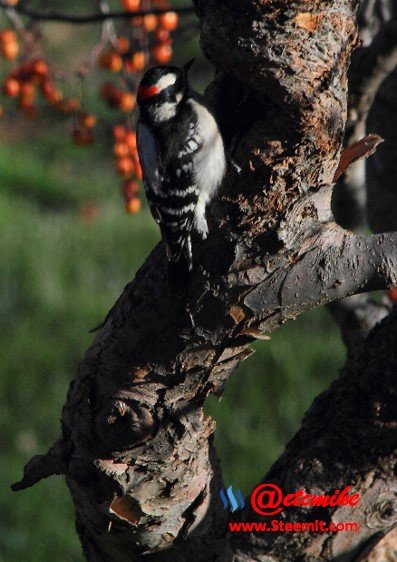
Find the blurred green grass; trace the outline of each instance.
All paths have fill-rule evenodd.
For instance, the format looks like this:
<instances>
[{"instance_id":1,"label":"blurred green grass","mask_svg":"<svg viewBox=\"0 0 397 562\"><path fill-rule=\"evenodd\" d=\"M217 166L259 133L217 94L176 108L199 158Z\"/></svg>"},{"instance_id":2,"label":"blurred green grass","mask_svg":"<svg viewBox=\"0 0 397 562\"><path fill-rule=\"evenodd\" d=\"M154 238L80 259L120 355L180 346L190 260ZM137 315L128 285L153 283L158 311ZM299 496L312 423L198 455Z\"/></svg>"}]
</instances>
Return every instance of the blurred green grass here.
<instances>
[{"instance_id":1,"label":"blurred green grass","mask_svg":"<svg viewBox=\"0 0 397 562\"><path fill-rule=\"evenodd\" d=\"M37 122L28 122L9 114L0 125L0 432L0 562L19 562L23 560L38 562L70 562L83 560L74 525L73 507L63 478L51 478L26 491L12 494L10 484L20 479L23 466L33 455L45 452L60 433L59 419L69 383L92 337L87 331L100 322L160 237L146 207L134 217L124 214L117 178L112 169L110 124L118 117L102 107L89 89L86 98L88 108L103 116L98 133L99 144L85 148L74 147L69 140L70 123L45 111ZM205 410L217 420L216 445L223 464L225 483L241 488L244 493L263 475L297 429L300 419L315 395L327 386L343 363L344 351L336 328L323 310L317 310L284 325L269 341L255 344L256 354L243 363L229 382L221 403L210 397ZM61 68L75 69L94 32L84 30L76 34L72 27L46 26L44 36ZM197 53L197 38L182 37L177 45L176 63L184 63ZM201 57L193 73L195 87L210 80Z\"/></svg>"}]
</instances>

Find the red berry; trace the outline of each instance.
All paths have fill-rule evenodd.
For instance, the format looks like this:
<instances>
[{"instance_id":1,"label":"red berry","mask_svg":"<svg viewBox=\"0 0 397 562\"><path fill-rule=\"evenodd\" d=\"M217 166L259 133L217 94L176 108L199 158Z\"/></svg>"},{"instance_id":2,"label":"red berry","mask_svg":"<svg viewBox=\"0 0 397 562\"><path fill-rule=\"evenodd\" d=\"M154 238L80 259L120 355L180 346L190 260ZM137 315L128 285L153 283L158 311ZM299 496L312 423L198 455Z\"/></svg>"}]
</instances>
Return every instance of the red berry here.
<instances>
[{"instance_id":1,"label":"red berry","mask_svg":"<svg viewBox=\"0 0 397 562\"><path fill-rule=\"evenodd\" d=\"M0 32L0 42L3 44L14 42L17 42L17 37L15 33L12 29L7 28L1 31Z\"/></svg>"},{"instance_id":2,"label":"red berry","mask_svg":"<svg viewBox=\"0 0 397 562\"><path fill-rule=\"evenodd\" d=\"M89 114L85 112L82 112L78 114L77 120L80 126L84 128L91 129L95 127L97 121L97 117L95 115Z\"/></svg>"},{"instance_id":3,"label":"red berry","mask_svg":"<svg viewBox=\"0 0 397 562\"><path fill-rule=\"evenodd\" d=\"M123 63L122 59L120 54L113 51L109 52L105 52L100 55L98 59L98 63L101 68L109 70L110 72L117 73L122 69Z\"/></svg>"},{"instance_id":4,"label":"red berry","mask_svg":"<svg viewBox=\"0 0 397 562\"><path fill-rule=\"evenodd\" d=\"M172 39L171 41L170 33L168 30L164 29L158 29L155 34L155 38L158 43L165 44L171 44Z\"/></svg>"},{"instance_id":5,"label":"red berry","mask_svg":"<svg viewBox=\"0 0 397 562\"><path fill-rule=\"evenodd\" d=\"M126 54L129 50L130 46L130 42L128 38L123 36L118 36L116 39L116 45L117 51L121 54Z\"/></svg>"},{"instance_id":6,"label":"red berry","mask_svg":"<svg viewBox=\"0 0 397 562\"><path fill-rule=\"evenodd\" d=\"M48 75L49 69L47 63L42 59L36 59L36 60L32 62L32 69L33 73L37 75L37 76L44 77Z\"/></svg>"},{"instance_id":7,"label":"red berry","mask_svg":"<svg viewBox=\"0 0 397 562\"><path fill-rule=\"evenodd\" d=\"M142 170L139 159L138 158L135 162L135 176L138 180L142 180L143 179L143 175Z\"/></svg>"},{"instance_id":8,"label":"red berry","mask_svg":"<svg viewBox=\"0 0 397 562\"><path fill-rule=\"evenodd\" d=\"M114 154L116 158L121 158L125 157L129 155L129 149L126 143L122 141L120 142L116 142L113 149L113 154Z\"/></svg>"},{"instance_id":9,"label":"red berry","mask_svg":"<svg viewBox=\"0 0 397 562\"><path fill-rule=\"evenodd\" d=\"M131 199L138 193L139 189L139 184L135 181L131 180L127 180L122 183L122 190L125 198L127 199Z\"/></svg>"},{"instance_id":10,"label":"red berry","mask_svg":"<svg viewBox=\"0 0 397 562\"><path fill-rule=\"evenodd\" d=\"M67 115L75 113L79 106L79 101L75 98L70 98L66 99L61 99L53 104L54 106L59 112Z\"/></svg>"},{"instance_id":11,"label":"red berry","mask_svg":"<svg viewBox=\"0 0 397 562\"><path fill-rule=\"evenodd\" d=\"M6 96L11 97L15 97L19 95L20 91L20 84L16 79L8 77L5 81L3 86L3 90Z\"/></svg>"},{"instance_id":12,"label":"red berry","mask_svg":"<svg viewBox=\"0 0 397 562\"><path fill-rule=\"evenodd\" d=\"M155 61L162 65L167 64L170 60L172 56L172 49L170 45L165 44L161 44L154 47L151 51L152 56Z\"/></svg>"},{"instance_id":13,"label":"red berry","mask_svg":"<svg viewBox=\"0 0 397 562\"><path fill-rule=\"evenodd\" d=\"M154 31L157 27L157 20L158 22L156 15L152 14L148 14L143 17L143 20L142 25L145 30L145 31L149 33Z\"/></svg>"},{"instance_id":14,"label":"red berry","mask_svg":"<svg viewBox=\"0 0 397 562\"><path fill-rule=\"evenodd\" d=\"M136 102L135 96L132 93L128 92L122 92L120 98L120 100L118 105L121 110L126 113L130 112L135 108Z\"/></svg>"},{"instance_id":15,"label":"red berry","mask_svg":"<svg viewBox=\"0 0 397 562\"><path fill-rule=\"evenodd\" d=\"M397 287L393 288L388 291L388 296L391 302L395 304L397 304Z\"/></svg>"},{"instance_id":16,"label":"red berry","mask_svg":"<svg viewBox=\"0 0 397 562\"><path fill-rule=\"evenodd\" d=\"M125 138L125 143L127 144L130 151L133 152L137 149L137 141L136 134L134 131L130 131L126 133Z\"/></svg>"},{"instance_id":17,"label":"red berry","mask_svg":"<svg viewBox=\"0 0 397 562\"><path fill-rule=\"evenodd\" d=\"M159 26L160 28L165 29L169 31L174 31L178 26L178 21L179 19L177 13L175 12L170 11L160 15L158 20Z\"/></svg>"},{"instance_id":18,"label":"red berry","mask_svg":"<svg viewBox=\"0 0 397 562\"><path fill-rule=\"evenodd\" d=\"M5 43L1 45L1 52L4 57L8 60L15 60L17 57L19 53L19 45L17 41L11 41Z\"/></svg>"},{"instance_id":19,"label":"red berry","mask_svg":"<svg viewBox=\"0 0 397 562\"><path fill-rule=\"evenodd\" d=\"M134 11L138 11L140 7L140 0L121 0L122 7L123 7L125 11L129 11L133 12Z\"/></svg>"},{"instance_id":20,"label":"red berry","mask_svg":"<svg viewBox=\"0 0 397 562\"><path fill-rule=\"evenodd\" d=\"M144 51L136 51L126 62L126 67L128 71L133 72L139 72L143 70L145 68L146 64L146 55Z\"/></svg>"},{"instance_id":21,"label":"red berry","mask_svg":"<svg viewBox=\"0 0 397 562\"><path fill-rule=\"evenodd\" d=\"M126 128L122 125L116 125L113 128L112 132L113 134L113 138L117 141L123 141L126 135Z\"/></svg>"},{"instance_id":22,"label":"red berry","mask_svg":"<svg viewBox=\"0 0 397 562\"><path fill-rule=\"evenodd\" d=\"M135 197L134 198L126 201L125 204L125 209L128 213L132 214L136 214L141 208L141 203L139 198Z\"/></svg>"},{"instance_id":23,"label":"red berry","mask_svg":"<svg viewBox=\"0 0 397 562\"><path fill-rule=\"evenodd\" d=\"M123 176L125 178L127 178L131 176L133 171L134 171L134 164L133 160L129 157L123 157L119 159L118 159L116 163L116 168L119 174Z\"/></svg>"}]
</instances>

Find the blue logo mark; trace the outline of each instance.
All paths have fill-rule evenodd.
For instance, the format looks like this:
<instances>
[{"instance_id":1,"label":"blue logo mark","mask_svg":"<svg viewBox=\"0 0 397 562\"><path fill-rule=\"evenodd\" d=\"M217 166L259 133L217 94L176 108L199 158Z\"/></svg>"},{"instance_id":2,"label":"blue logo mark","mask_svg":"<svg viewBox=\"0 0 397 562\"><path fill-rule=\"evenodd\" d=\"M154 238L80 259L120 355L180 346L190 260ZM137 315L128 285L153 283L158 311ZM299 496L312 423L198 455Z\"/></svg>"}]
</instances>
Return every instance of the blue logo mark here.
<instances>
[{"instance_id":1,"label":"blue logo mark","mask_svg":"<svg viewBox=\"0 0 397 562\"><path fill-rule=\"evenodd\" d=\"M240 490L238 489L235 495L234 495L232 486L229 486L226 491L226 494L224 489L220 490L219 494L223 504L225 510L227 509L230 502L231 512L235 512L238 508L243 509L245 505L245 503ZM237 495L237 500L236 498Z\"/></svg>"}]
</instances>

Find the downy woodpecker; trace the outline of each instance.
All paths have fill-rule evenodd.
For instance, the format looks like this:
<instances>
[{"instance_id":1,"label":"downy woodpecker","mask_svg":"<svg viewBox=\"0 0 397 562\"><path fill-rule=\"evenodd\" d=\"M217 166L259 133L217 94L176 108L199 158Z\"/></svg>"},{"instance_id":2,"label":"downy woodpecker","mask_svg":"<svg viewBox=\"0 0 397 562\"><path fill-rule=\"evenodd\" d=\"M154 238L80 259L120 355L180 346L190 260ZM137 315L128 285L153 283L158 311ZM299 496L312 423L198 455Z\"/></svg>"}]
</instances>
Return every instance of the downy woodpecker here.
<instances>
[{"instance_id":1,"label":"downy woodpecker","mask_svg":"<svg viewBox=\"0 0 397 562\"><path fill-rule=\"evenodd\" d=\"M160 227L169 262L184 261L188 269L192 270L192 255L191 232L195 229L204 240L209 232L205 213L207 204L211 201L221 183L226 171L226 158L223 140L213 115L201 96L190 88L187 73L193 61L182 67L160 66L150 69L143 77L138 90L137 99L140 111L140 116L137 128L138 151L143 172L143 180L146 194L153 217Z\"/></svg>"}]
</instances>

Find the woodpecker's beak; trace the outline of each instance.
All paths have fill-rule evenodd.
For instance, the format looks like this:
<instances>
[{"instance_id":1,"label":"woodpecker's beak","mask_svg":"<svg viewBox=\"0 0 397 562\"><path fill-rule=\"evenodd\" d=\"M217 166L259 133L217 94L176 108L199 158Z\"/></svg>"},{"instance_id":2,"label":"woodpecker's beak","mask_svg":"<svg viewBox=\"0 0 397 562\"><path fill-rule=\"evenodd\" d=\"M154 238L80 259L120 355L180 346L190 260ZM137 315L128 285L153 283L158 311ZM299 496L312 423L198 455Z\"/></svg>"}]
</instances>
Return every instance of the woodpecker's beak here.
<instances>
[{"instance_id":1,"label":"woodpecker's beak","mask_svg":"<svg viewBox=\"0 0 397 562\"><path fill-rule=\"evenodd\" d=\"M187 63L183 66L184 71L185 75L188 75L188 73L191 67L195 61L195 58L193 58Z\"/></svg>"}]
</instances>

